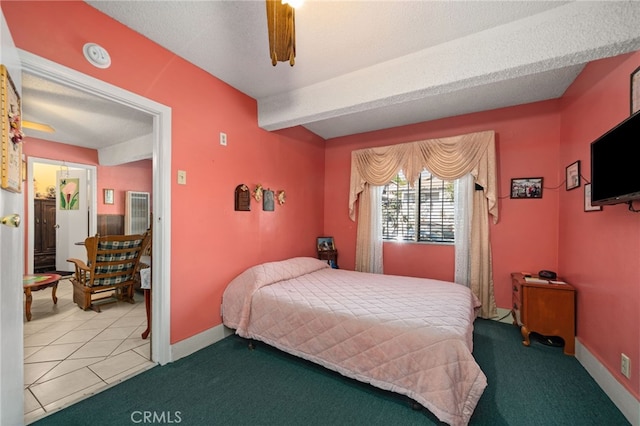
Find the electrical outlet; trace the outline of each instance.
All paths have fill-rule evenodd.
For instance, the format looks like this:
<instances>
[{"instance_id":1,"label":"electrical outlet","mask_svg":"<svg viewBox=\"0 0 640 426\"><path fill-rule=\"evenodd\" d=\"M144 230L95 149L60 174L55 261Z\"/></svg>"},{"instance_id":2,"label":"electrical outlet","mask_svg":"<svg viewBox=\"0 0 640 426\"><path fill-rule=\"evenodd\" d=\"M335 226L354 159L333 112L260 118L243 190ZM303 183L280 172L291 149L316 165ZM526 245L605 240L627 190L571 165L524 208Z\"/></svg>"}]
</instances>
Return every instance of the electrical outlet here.
<instances>
[{"instance_id":1,"label":"electrical outlet","mask_svg":"<svg viewBox=\"0 0 640 426\"><path fill-rule=\"evenodd\" d=\"M227 145L227 137L226 133L220 132L220 145L225 146Z\"/></svg>"},{"instance_id":2,"label":"electrical outlet","mask_svg":"<svg viewBox=\"0 0 640 426\"><path fill-rule=\"evenodd\" d=\"M623 353L621 355L621 372L625 377L630 378L630 360L628 356Z\"/></svg>"}]
</instances>

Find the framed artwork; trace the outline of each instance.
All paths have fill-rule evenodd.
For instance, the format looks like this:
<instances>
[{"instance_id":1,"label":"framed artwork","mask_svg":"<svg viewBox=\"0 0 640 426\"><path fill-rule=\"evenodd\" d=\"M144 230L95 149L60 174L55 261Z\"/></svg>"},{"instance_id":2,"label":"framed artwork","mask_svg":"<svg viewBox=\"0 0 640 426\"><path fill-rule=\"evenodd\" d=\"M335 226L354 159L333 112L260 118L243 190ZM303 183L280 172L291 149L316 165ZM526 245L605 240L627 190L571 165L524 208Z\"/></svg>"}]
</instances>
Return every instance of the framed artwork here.
<instances>
[{"instance_id":1,"label":"framed artwork","mask_svg":"<svg viewBox=\"0 0 640 426\"><path fill-rule=\"evenodd\" d=\"M0 187L8 191L20 193L22 186L22 139L23 135L21 129L21 103L20 98L12 80L5 66L0 64L0 109L1 133L2 137L1 144L1 180Z\"/></svg>"},{"instance_id":2,"label":"framed artwork","mask_svg":"<svg viewBox=\"0 0 640 426\"><path fill-rule=\"evenodd\" d=\"M580 186L580 160L577 161L566 167L566 190L571 190L576 188Z\"/></svg>"},{"instance_id":3,"label":"framed artwork","mask_svg":"<svg viewBox=\"0 0 640 426\"><path fill-rule=\"evenodd\" d=\"M584 210L585 212L596 211L600 211L602 210L602 206L593 206L591 203L591 183L586 183L584 186Z\"/></svg>"},{"instance_id":4,"label":"framed artwork","mask_svg":"<svg viewBox=\"0 0 640 426\"><path fill-rule=\"evenodd\" d=\"M511 179L511 193L510 198L516 199L529 198L542 198L543 186L543 177L536 177L534 178L515 178Z\"/></svg>"},{"instance_id":5,"label":"framed artwork","mask_svg":"<svg viewBox=\"0 0 640 426\"><path fill-rule=\"evenodd\" d=\"M266 189L267 190L263 190L263 211L274 211L274 193L272 190Z\"/></svg>"},{"instance_id":6,"label":"framed artwork","mask_svg":"<svg viewBox=\"0 0 640 426\"><path fill-rule=\"evenodd\" d=\"M114 189L104 189L104 204L114 204Z\"/></svg>"},{"instance_id":7,"label":"framed artwork","mask_svg":"<svg viewBox=\"0 0 640 426\"><path fill-rule=\"evenodd\" d=\"M80 193L79 192L79 178L63 178L59 180L60 204L60 210L79 210Z\"/></svg>"},{"instance_id":8,"label":"framed artwork","mask_svg":"<svg viewBox=\"0 0 640 426\"><path fill-rule=\"evenodd\" d=\"M333 237L318 237L317 240L317 250L320 251L326 251L335 250L335 247Z\"/></svg>"},{"instance_id":9,"label":"framed artwork","mask_svg":"<svg viewBox=\"0 0 640 426\"><path fill-rule=\"evenodd\" d=\"M631 114L633 114L640 110L640 66L631 74L630 83L630 104Z\"/></svg>"}]
</instances>

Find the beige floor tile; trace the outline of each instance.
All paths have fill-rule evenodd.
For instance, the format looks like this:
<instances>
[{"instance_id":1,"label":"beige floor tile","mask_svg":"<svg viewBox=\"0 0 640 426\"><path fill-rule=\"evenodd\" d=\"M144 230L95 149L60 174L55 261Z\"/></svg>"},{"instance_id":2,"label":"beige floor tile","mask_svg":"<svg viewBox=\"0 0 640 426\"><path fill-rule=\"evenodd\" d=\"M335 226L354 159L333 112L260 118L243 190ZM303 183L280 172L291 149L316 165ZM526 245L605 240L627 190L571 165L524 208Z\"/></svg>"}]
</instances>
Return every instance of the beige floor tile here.
<instances>
[{"instance_id":1,"label":"beige floor tile","mask_svg":"<svg viewBox=\"0 0 640 426\"><path fill-rule=\"evenodd\" d=\"M125 315L125 316L119 319L113 323L111 327L119 328L120 327L137 327L146 322L146 318L138 316L129 316Z\"/></svg>"},{"instance_id":2,"label":"beige floor tile","mask_svg":"<svg viewBox=\"0 0 640 426\"><path fill-rule=\"evenodd\" d=\"M91 329L98 329L103 330L109 327L115 320L112 318L105 318L99 317L101 318L93 318L87 321L83 324L77 327L76 330Z\"/></svg>"},{"instance_id":3,"label":"beige floor tile","mask_svg":"<svg viewBox=\"0 0 640 426\"><path fill-rule=\"evenodd\" d=\"M34 346L30 347L25 347L24 350L23 358L26 359L38 351L45 347L46 346Z\"/></svg>"},{"instance_id":4,"label":"beige floor tile","mask_svg":"<svg viewBox=\"0 0 640 426\"><path fill-rule=\"evenodd\" d=\"M48 362L25 363L24 366L24 385L30 385L36 382L39 378L43 376L61 362L58 361L46 361Z\"/></svg>"},{"instance_id":5,"label":"beige floor tile","mask_svg":"<svg viewBox=\"0 0 640 426\"><path fill-rule=\"evenodd\" d=\"M43 383L36 384L30 388L33 394L44 407L47 410L46 406L64 398L82 391L97 384L104 383L101 379L88 368L85 367Z\"/></svg>"},{"instance_id":6,"label":"beige floor tile","mask_svg":"<svg viewBox=\"0 0 640 426\"><path fill-rule=\"evenodd\" d=\"M79 349L70 356L69 357L70 359L87 358L91 358L103 356L109 356L113 351L122 341L116 340L106 340L104 341L91 341L85 344Z\"/></svg>"},{"instance_id":7,"label":"beige floor tile","mask_svg":"<svg viewBox=\"0 0 640 426\"><path fill-rule=\"evenodd\" d=\"M24 347L37 346L42 346L50 344L64 335L67 331L43 331L45 332L36 333L28 336L24 338Z\"/></svg>"},{"instance_id":8,"label":"beige floor tile","mask_svg":"<svg viewBox=\"0 0 640 426\"><path fill-rule=\"evenodd\" d=\"M78 343L83 343L89 341L103 331L99 329L86 329L84 330L76 330L70 331L58 339L53 342L53 344Z\"/></svg>"},{"instance_id":9,"label":"beige floor tile","mask_svg":"<svg viewBox=\"0 0 640 426\"><path fill-rule=\"evenodd\" d=\"M49 324L39 321L32 321L28 322L24 322L23 329L23 333L25 337L32 334L39 332L47 328Z\"/></svg>"},{"instance_id":10,"label":"beige floor tile","mask_svg":"<svg viewBox=\"0 0 640 426\"><path fill-rule=\"evenodd\" d=\"M111 356L114 356L120 354L129 350L135 349L142 346L149 346L149 342L141 339L140 337L136 339L126 339L112 352ZM150 360L150 357L146 358Z\"/></svg>"},{"instance_id":11,"label":"beige floor tile","mask_svg":"<svg viewBox=\"0 0 640 426\"><path fill-rule=\"evenodd\" d=\"M65 321L58 321L54 324L47 328L47 331L54 332L62 331L63 332L67 332L75 330L78 326L82 325L86 321L78 320L69 320Z\"/></svg>"},{"instance_id":12,"label":"beige floor tile","mask_svg":"<svg viewBox=\"0 0 640 426\"><path fill-rule=\"evenodd\" d=\"M109 357L103 361L94 364L88 367L102 379L106 381L107 379L120 374L126 371L139 366L142 364L149 362L148 358L145 358L139 354L132 351L128 351L118 355Z\"/></svg>"},{"instance_id":13,"label":"beige floor tile","mask_svg":"<svg viewBox=\"0 0 640 426\"><path fill-rule=\"evenodd\" d=\"M146 362L131 368L116 375L106 379L105 380L108 384L112 385L117 384L134 376L142 372L154 367L156 365L150 361L146 361Z\"/></svg>"},{"instance_id":14,"label":"beige floor tile","mask_svg":"<svg viewBox=\"0 0 640 426\"><path fill-rule=\"evenodd\" d=\"M33 293L32 320L28 322L24 318L25 398L25 425L34 422L50 414L97 393L132 376L155 366L150 360L150 340L141 340L141 334L146 328L146 314L142 294L136 294L136 304L120 302L104 306L101 313L80 310L73 301L73 287L68 281L61 281L57 290L58 304L52 304L50 289ZM106 380L95 374L93 369L99 372Z\"/></svg>"},{"instance_id":15,"label":"beige floor tile","mask_svg":"<svg viewBox=\"0 0 640 426\"><path fill-rule=\"evenodd\" d=\"M134 349L133 350L148 360L152 359L151 358L151 351L150 344L144 344L146 345L139 346Z\"/></svg>"},{"instance_id":16,"label":"beige floor tile","mask_svg":"<svg viewBox=\"0 0 640 426\"><path fill-rule=\"evenodd\" d=\"M84 344L80 343L68 343L70 344L52 345L43 348L32 355L25 359L25 363L29 363L51 361L59 361L64 360L80 348Z\"/></svg>"},{"instance_id":17,"label":"beige floor tile","mask_svg":"<svg viewBox=\"0 0 640 426\"><path fill-rule=\"evenodd\" d=\"M40 383L56 378L73 371L78 370L106 359L106 357L97 357L95 358L67 359L58 363L58 365L53 368L37 380L38 383Z\"/></svg>"},{"instance_id":18,"label":"beige floor tile","mask_svg":"<svg viewBox=\"0 0 640 426\"><path fill-rule=\"evenodd\" d=\"M30 413L38 409L43 411L43 408L33 394L27 389L25 389L24 392L24 408L25 414Z\"/></svg>"},{"instance_id":19,"label":"beige floor tile","mask_svg":"<svg viewBox=\"0 0 640 426\"><path fill-rule=\"evenodd\" d=\"M128 338L135 331L137 327L135 326L131 327L115 327L111 326L100 333L93 338L92 341L117 340L121 341Z\"/></svg>"},{"instance_id":20,"label":"beige floor tile","mask_svg":"<svg viewBox=\"0 0 640 426\"><path fill-rule=\"evenodd\" d=\"M103 390L107 389L109 385L103 382L101 382L90 386L66 396L54 401L51 403L44 406L45 411L48 413L54 412L67 407L71 405L96 394ZM87 424L91 423L88 417Z\"/></svg>"}]
</instances>

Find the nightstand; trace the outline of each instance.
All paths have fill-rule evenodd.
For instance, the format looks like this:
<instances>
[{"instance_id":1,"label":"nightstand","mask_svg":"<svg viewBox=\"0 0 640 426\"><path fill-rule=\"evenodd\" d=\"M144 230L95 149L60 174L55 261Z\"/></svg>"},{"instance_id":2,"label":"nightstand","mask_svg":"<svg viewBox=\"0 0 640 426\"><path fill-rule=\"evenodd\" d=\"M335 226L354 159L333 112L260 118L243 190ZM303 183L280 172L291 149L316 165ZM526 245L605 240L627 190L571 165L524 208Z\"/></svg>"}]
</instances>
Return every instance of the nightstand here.
<instances>
[{"instance_id":1,"label":"nightstand","mask_svg":"<svg viewBox=\"0 0 640 426\"><path fill-rule=\"evenodd\" d=\"M317 252L318 256L318 259L322 260L326 260L332 267L338 268L337 257L338 259L338 251L336 250L322 250Z\"/></svg>"},{"instance_id":2,"label":"nightstand","mask_svg":"<svg viewBox=\"0 0 640 426\"><path fill-rule=\"evenodd\" d=\"M560 336L564 341L564 353L568 355L575 355L575 289L568 283L558 284L544 280L545 283L527 282L523 273L512 273L512 296L513 304L512 315L514 320L513 324L519 326L523 337L523 345L530 346L529 336L531 332L539 333L544 336Z\"/></svg>"}]
</instances>

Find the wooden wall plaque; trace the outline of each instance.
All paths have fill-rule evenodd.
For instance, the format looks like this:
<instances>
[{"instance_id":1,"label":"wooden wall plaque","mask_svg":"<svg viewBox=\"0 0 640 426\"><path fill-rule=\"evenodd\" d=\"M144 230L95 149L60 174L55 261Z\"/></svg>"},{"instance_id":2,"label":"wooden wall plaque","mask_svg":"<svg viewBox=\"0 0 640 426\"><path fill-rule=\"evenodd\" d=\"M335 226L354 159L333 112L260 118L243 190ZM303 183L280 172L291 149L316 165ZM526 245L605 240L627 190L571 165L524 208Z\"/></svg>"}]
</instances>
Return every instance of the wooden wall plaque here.
<instances>
[{"instance_id":1,"label":"wooden wall plaque","mask_svg":"<svg viewBox=\"0 0 640 426\"><path fill-rule=\"evenodd\" d=\"M239 184L235 189L235 201L234 205L235 211L250 211L251 192L250 192L248 187L244 184Z\"/></svg>"}]
</instances>

